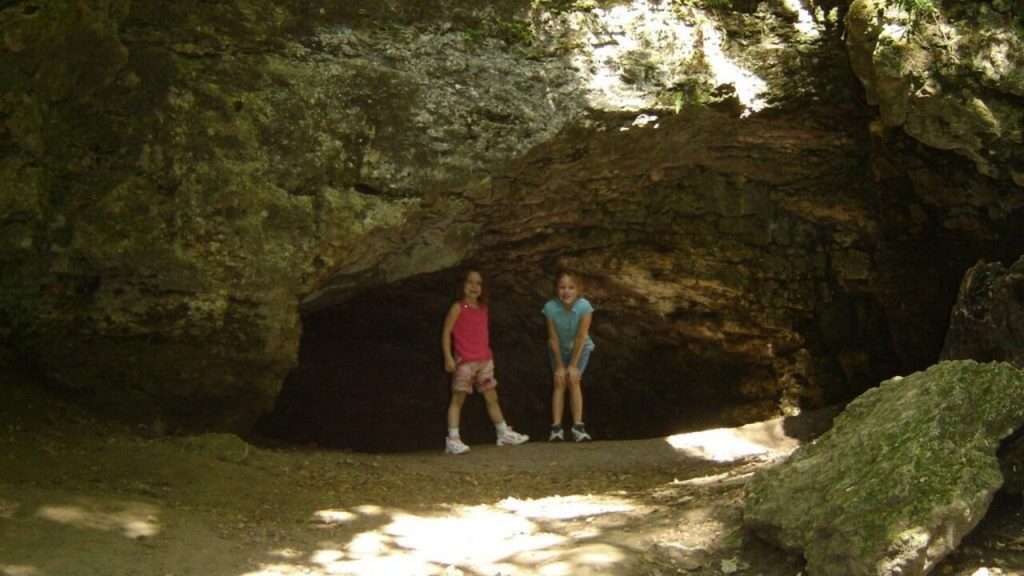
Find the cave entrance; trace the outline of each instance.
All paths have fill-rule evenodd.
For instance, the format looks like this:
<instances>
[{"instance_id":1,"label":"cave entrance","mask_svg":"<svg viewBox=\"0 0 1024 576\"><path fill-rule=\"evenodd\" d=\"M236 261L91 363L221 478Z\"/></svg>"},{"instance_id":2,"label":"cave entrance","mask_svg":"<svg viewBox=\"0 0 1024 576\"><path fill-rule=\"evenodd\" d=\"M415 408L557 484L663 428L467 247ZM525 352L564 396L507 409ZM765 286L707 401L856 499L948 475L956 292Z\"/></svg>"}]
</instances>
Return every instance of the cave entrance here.
<instances>
[{"instance_id":1,"label":"cave entrance","mask_svg":"<svg viewBox=\"0 0 1024 576\"><path fill-rule=\"evenodd\" d=\"M455 296L455 285L460 271L446 270L367 290L336 306L305 315L298 365L285 382L274 410L260 421L256 431L262 437L296 443L376 453L443 449L450 380L443 368L440 337L444 316ZM585 420L595 439L638 439L739 422L722 416L719 405L729 401L727 381L742 382L753 368L722 358L697 358L683 346L647 339L648 319L634 317L635 310L617 313L614 294L596 284L591 299L597 309L592 334L597 344L585 377ZM545 346L546 329L540 310L549 295L550 279L541 274L488 275L485 269L491 300L490 328L501 406L507 421L517 430L530 435L534 441L546 441L550 420L550 376ZM494 431L479 393L468 397L460 419L462 436L470 445L494 442ZM564 424L571 423L567 404Z\"/></svg>"},{"instance_id":2,"label":"cave entrance","mask_svg":"<svg viewBox=\"0 0 1024 576\"><path fill-rule=\"evenodd\" d=\"M403 452L443 448L449 392L449 377L444 370L439 338L445 314L454 298L455 271L445 271L415 277L390 285L371 288L341 304L304 315L298 366L285 381L274 410L262 419L257 428L259 435L291 442L367 452ZM541 333L526 335L538 326L523 326L510 335L505 311L505 301L492 308L491 329L492 347L495 351L501 403L507 422L535 437L544 421L537 420L536 414L548 403L535 395L545 371ZM494 433L479 393L469 396L462 412L461 433L471 445L494 441ZM506 354L506 350L518 349L529 340L541 350ZM536 356L535 362L520 361L520 357Z\"/></svg>"}]
</instances>

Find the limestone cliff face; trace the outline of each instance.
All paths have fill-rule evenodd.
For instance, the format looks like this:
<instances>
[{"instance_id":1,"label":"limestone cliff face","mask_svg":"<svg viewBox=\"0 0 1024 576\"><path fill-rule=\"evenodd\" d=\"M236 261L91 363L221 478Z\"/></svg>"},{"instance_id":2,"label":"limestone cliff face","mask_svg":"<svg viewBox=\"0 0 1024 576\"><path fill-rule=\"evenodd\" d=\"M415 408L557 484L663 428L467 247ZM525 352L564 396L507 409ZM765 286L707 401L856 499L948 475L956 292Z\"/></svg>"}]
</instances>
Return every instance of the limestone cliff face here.
<instances>
[{"instance_id":1,"label":"limestone cliff face","mask_svg":"<svg viewBox=\"0 0 1024 576\"><path fill-rule=\"evenodd\" d=\"M868 102L878 106L882 121L887 126L900 128L915 139L933 148L955 151L971 160L979 172L995 178L1012 178L1018 187L1024 187L1024 109L1020 104L1024 93L1024 28L1021 24L1022 9L1018 1L1000 0L978 2L953 0L936 1L934 10L909 11L899 3L880 0L855 0L850 9L847 41L854 70L865 86Z\"/></svg>"},{"instance_id":2,"label":"limestone cliff face","mask_svg":"<svg viewBox=\"0 0 1024 576\"><path fill-rule=\"evenodd\" d=\"M342 405L388 417L391 397L349 398L344 392L382 381L412 400L437 376L439 322L451 297L448 270L470 260L483 264L499 301L491 322L509 382L521 382L512 413L541 415L547 393L537 315L556 265L580 267L601 315L594 326L603 359L593 367L594 420L611 435L658 431L704 418L741 420L848 397L895 371L933 362L960 274L979 257L1004 258L1020 250L1021 200L1012 178L1013 133L974 150L991 165L979 174L977 157L915 147L914 139L944 149L911 129L924 121L890 121L889 105L880 105L884 122L907 131L876 129L840 40L843 5L735 1L729 10L710 11L686 2L274 2L250 0L228 4L66 0L3 3L0 69L0 328L7 361L30 364L56 383L83 390L111 409L184 427L245 430L272 407L290 373L290 391L278 406L303 419L302 405ZM391 415L413 426L424 410L405 403ZM296 371L304 315L307 325L303 367ZM856 66L873 103L879 88ZM651 408L660 424L643 427ZM308 338L333 334L329 346Z\"/></svg>"}]
</instances>

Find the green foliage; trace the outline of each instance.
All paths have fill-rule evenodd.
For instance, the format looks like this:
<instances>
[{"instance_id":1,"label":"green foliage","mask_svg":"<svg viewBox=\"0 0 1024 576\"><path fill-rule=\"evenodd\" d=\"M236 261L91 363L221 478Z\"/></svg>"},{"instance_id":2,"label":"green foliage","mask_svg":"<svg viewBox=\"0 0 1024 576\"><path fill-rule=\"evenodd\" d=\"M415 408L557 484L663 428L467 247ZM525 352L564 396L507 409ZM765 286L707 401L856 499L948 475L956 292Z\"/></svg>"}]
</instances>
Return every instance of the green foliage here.
<instances>
[{"instance_id":1,"label":"green foliage","mask_svg":"<svg viewBox=\"0 0 1024 576\"><path fill-rule=\"evenodd\" d=\"M687 7L711 9L732 9L732 0L672 0L672 3L677 7Z\"/></svg>"},{"instance_id":2,"label":"green foliage","mask_svg":"<svg viewBox=\"0 0 1024 576\"><path fill-rule=\"evenodd\" d=\"M534 33L528 22L517 20L503 20L492 15L482 19L473 26L467 27L464 31L467 40L473 43L478 44L489 38L499 39L509 45L531 45L534 40Z\"/></svg>"},{"instance_id":3,"label":"green foliage","mask_svg":"<svg viewBox=\"0 0 1024 576\"><path fill-rule=\"evenodd\" d=\"M552 13L559 14L570 12L591 12L600 6L597 0L532 0L532 7Z\"/></svg>"},{"instance_id":4,"label":"green foliage","mask_svg":"<svg viewBox=\"0 0 1024 576\"><path fill-rule=\"evenodd\" d=\"M590 12L600 7L602 3L598 0L532 0L532 8L538 9L557 14L572 12ZM677 8L684 7L711 9L732 9L734 0L670 0L671 5ZM902 1L929 2L932 0L900 0Z\"/></svg>"},{"instance_id":5,"label":"green foliage","mask_svg":"<svg viewBox=\"0 0 1024 576\"><path fill-rule=\"evenodd\" d=\"M534 35L533 31L528 23L521 21L512 21L506 23L505 29L507 37L510 42L529 43L533 41Z\"/></svg>"},{"instance_id":6,"label":"green foliage","mask_svg":"<svg viewBox=\"0 0 1024 576\"><path fill-rule=\"evenodd\" d=\"M912 36L916 33L923 17L930 16L934 21L937 11L933 0L888 0L891 2L895 2L897 6L908 12L910 16L910 25L907 30L907 34Z\"/></svg>"},{"instance_id":7,"label":"green foliage","mask_svg":"<svg viewBox=\"0 0 1024 576\"><path fill-rule=\"evenodd\" d=\"M716 102L709 92L711 88L701 77L698 76L675 85L669 90L665 91L659 99L659 103L671 108L677 114L686 109L703 107Z\"/></svg>"},{"instance_id":8,"label":"green foliage","mask_svg":"<svg viewBox=\"0 0 1024 576\"><path fill-rule=\"evenodd\" d=\"M645 50L634 50L626 53L621 59L622 72L620 76L623 82L630 84L644 85L651 81L653 81L659 76L662 59L658 53Z\"/></svg>"},{"instance_id":9,"label":"green foliage","mask_svg":"<svg viewBox=\"0 0 1024 576\"><path fill-rule=\"evenodd\" d=\"M934 13L936 9L933 0L895 0L896 4L909 12L914 16L927 15Z\"/></svg>"}]
</instances>

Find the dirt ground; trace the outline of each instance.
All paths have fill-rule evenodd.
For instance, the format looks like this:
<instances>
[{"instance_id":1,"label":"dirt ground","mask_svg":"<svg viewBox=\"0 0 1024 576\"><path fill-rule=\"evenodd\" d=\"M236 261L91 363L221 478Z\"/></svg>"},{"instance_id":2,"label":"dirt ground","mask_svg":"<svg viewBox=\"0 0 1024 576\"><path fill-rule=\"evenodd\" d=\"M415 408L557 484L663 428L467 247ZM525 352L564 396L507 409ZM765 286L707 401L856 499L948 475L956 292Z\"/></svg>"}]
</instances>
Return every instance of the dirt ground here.
<instances>
[{"instance_id":1,"label":"dirt ground","mask_svg":"<svg viewBox=\"0 0 1024 576\"><path fill-rule=\"evenodd\" d=\"M556 576L606 574L634 576L703 575L795 576L802 573L802 560L765 544L741 528L744 484L757 469L783 459L798 443L776 420L732 429L637 441L598 441L586 444L533 442L515 448L476 444L468 455L448 456L438 451L395 455L376 455L280 446L258 448L228 434L162 439L96 419L71 405L13 386L0 386L0 573L4 576L202 576L373 575ZM1000 497L984 522L935 573L974 576L1024 574L1024 521L1019 498Z\"/></svg>"}]
</instances>

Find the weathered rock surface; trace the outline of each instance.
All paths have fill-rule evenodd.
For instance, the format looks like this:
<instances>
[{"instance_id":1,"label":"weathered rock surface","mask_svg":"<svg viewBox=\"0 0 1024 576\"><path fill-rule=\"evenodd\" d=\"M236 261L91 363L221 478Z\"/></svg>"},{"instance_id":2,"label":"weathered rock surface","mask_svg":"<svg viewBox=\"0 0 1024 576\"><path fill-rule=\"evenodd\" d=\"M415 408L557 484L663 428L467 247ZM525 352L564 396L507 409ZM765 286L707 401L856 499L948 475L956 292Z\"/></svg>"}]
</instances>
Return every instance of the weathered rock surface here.
<instances>
[{"instance_id":1,"label":"weathered rock surface","mask_svg":"<svg viewBox=\"0 0 1024 576\"><path fill-rule=\"evenodd\" d=\"M1024 370L1024 333L1021 329L1024 324L1024 256L1008 268L998 263L980 262L967 271L961 283L959 295L951 314L950 325L942 352L942 358L950 360L971 359L979 361L1004 361ZM1005 441L1000 457L1007 490L1018 493L1024 491L1024 431Z\"/></svg>"},{"instance_id":2,"label":"weathered rock surface","mask_svg":"<svg viewBox=\"0 0 1024 576\"><path fill-rule=\"evenodd\" d=\"M858 397L835 419L834 428L775 468L759 473L748 486L744 522L760 535L788 549L803 553L809 573L817 576L924 575L978 523L1003 481L996 456L1000 441L1024 424L1024 373L1006 363L979 364L973 361L948 361L903 378L892 379Z\"/></svg>"},{"instance_id":3,"label":"weathered rock surface","mask_svg":"<svg viewBox=\"0 0 1024 576\"><path fill-rule=\"evenodd\" d=\"M979 259L1021 254L1022 201L1010 180L988 178L951 153L915 150L900 134L870 132L861 91L846 60L839 13L780 2L734 2L734 10L704 11L679 2L585 3L515 1L305 2L166 3L149 0L39 3L15 0L0 7L0 348L0 358L29 365L49 379L156 427L245 431L274 404L287 377L292 389L277 404L302 424L367 428L367 419L394 423L412 438L436 424L433 400L423 406L423 390L438 390L437 325L451 296L448 269L471 259L484 264L497 297L493 329L513 415L542 421L548 394L538 313L554 267L569 263L589 274L599 347L589 378L595 426L607 436L656 434L698 424L744 422L852 396L900 368L929 365L941 345L945 317L963 270ZM361 332L334 335L328 328L340 319ZM316 413L334 406L356 414Z\"/></svg>"},{"instance_id":4,"label":"weathered rock surface","mask_svg":"<svg viewBox=\"0 0 1024 576\"><path fill-rule=\"evenodd\" d=\"M973 160L979 172L997 178L1010 178L1020 187L1024 187L1024 107L1020 106L1024 91L1024 28L1019 24L1023 9L1018 1L934 0L934 10L909 8L916 3L879 0L854 0L847 16L848 33L847 38L852 66L865 87L869 103L877 105L885 126L898 127L917 140L933 148L955 151Z\"/></svg>"},{"instance_id":5,"label":"weathered rock surface","mask_svg":"<svg viewBox=\"0 0 1024 576\"><path fill-rule=\"evenodd\" d=\"M1008 267L992 262L980 262L968 270L963 277L957 301L951 313L950 326L944 344L941 358L950 360L969 359L980 361L1006 361L1024 370L1024 289L1024 256Z\"/></svg>"}]
</instances>

